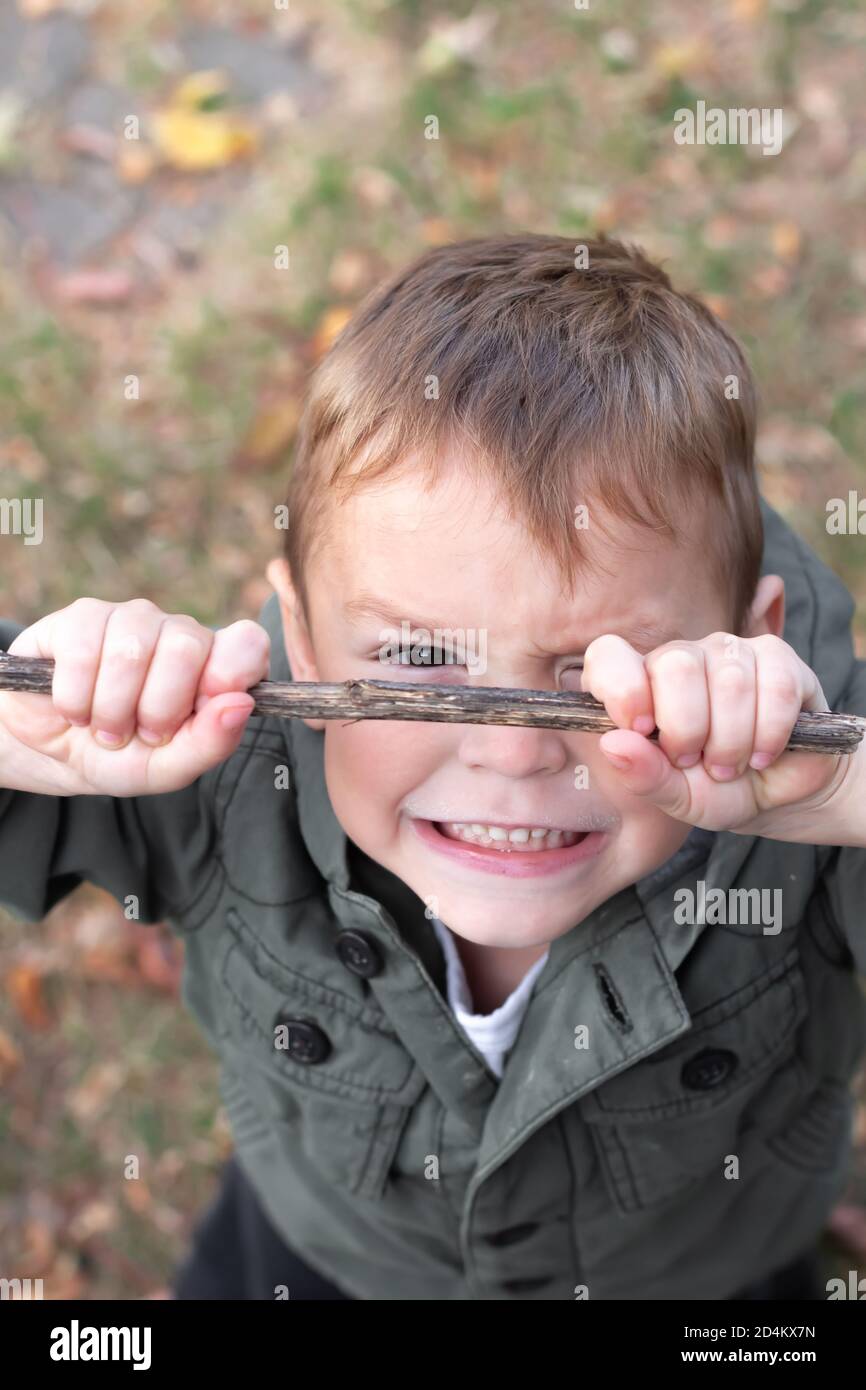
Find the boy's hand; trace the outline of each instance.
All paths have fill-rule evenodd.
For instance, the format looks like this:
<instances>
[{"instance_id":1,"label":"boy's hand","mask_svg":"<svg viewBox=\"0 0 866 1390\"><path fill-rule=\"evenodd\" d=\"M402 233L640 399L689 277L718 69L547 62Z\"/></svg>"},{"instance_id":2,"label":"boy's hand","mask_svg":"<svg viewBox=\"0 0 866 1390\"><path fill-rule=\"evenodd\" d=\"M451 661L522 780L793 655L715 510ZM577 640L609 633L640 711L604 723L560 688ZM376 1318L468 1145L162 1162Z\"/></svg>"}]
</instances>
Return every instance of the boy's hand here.
<instances>
[{"instance_id":1,"label":"boy's hand","mask_svg":"<svg viewBox=\"0 0 866 1390\"><path fill-rule=\"evenodd\" d=\"M116 604L84 597L43 618L17 636L8 650L15 655L54 658L52 695L0 693L0 786L56 795L99 794L130 796L180 790L233 752L255 702L246 689L268 676L269 636L258 623L245 619L215 633L184 614L166 614L147 599Z\"/></svg>"},{"instance_id":2,"label":"boy's hand","mask_svg":"<svg viewBox=\"0 0 866 1390\"><path fill-rule=\"evenodd\" d=\"M829 709L817 677L786 642L770 634L747 639L716 632L699 642L671 641L643 656L617 635L605 635L590 643L584 657L582 688L603 703L619 728L601 736L600 748L630 793L644 797L674 818L698 826L816 844L866 844L866 765L862 746L851 756L784 751L794 723L801 710ZM658 745L645 737L656 725L660 733Z\"/></svg>"}]
</instances>

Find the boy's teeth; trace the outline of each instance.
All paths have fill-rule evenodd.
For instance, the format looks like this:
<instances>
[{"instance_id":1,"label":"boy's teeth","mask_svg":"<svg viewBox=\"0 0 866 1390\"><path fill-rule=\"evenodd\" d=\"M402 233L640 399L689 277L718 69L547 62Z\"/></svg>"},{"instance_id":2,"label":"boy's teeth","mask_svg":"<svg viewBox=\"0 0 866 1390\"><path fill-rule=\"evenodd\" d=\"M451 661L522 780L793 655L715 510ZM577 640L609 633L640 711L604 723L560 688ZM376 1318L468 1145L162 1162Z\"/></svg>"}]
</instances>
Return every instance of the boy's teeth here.
<instances>
[{"instance_id":1,"label":"boy's teeth","mask_svg":"<svg viewBox=\"0 0 866 1390\"><path fill-rule=\"evenodd\" d=\"M448 837L503 850L517 849L525 851L543 850L569 846L574 844L583 836L577 832L533 827L518 827L508 830L501 826L459 822L445 822L440 824L441 831Z\"/></svg>"}]
</instances>

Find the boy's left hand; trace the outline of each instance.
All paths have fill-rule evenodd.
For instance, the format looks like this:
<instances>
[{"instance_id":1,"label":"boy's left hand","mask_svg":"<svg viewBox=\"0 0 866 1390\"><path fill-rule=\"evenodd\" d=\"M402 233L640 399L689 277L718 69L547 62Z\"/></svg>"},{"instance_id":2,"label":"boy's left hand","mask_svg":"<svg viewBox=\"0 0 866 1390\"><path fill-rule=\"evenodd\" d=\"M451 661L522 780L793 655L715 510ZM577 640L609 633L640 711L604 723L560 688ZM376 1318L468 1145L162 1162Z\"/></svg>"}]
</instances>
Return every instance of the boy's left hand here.
<instances>
[{"instance_id":1,"label":"boy's left hand","mask_svg":"<svg viewBox=\"0 0 866 1390\"><path fill-rule=\"evenodd\" d=\"M601 736L600 748L628 791L652 802L671 817L700 827L816 844L866 844L866 768L863 743L853 756L784 751L800 710L828 710L828 705L817 677L784 640L768 634L748 639L720 632L696 642L673 641L643 656L619 636L606 635L592 641L584 655L582 688L603 703L619 728ZM657 726L660 734L658 744L644 737Z\"/></svg>"}]
</instances>

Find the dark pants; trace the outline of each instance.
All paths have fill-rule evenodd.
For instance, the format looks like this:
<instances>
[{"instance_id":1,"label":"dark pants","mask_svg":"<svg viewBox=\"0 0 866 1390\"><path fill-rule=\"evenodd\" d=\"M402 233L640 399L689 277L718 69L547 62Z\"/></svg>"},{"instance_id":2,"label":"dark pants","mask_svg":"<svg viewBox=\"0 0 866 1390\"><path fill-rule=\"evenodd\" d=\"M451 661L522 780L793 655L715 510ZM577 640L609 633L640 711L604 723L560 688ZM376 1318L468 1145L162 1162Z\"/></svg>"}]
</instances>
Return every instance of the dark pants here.
<instances>
[{"instance_id":1,"label":"dark pants","mask_svg":"<svg viewBox=\"0 0 866 1390\"><path fill-rule=\"evenodd\" d=\"M346 1300L350 1298L297 1257L285 1243L270 1222L236 1160L232 1159L226 1165L220 1191L195 1234L193 1249L174 1280L175 1298L191 1300L275 1300L278 1286L285 1286L290 1300ZM751 1301L818 1300L826 1298L817 1253L809 1252L767 1279L746 1287L734 1297Z\"/></svg>"}]
</instances>

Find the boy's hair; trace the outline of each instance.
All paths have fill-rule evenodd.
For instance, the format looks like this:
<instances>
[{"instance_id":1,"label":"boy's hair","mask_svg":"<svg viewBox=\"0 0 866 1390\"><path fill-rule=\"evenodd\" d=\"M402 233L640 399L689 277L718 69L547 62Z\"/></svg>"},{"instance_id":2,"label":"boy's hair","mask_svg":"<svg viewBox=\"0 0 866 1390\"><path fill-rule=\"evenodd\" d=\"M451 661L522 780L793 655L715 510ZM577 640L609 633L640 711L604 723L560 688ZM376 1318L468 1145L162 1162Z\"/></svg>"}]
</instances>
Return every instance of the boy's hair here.
<instances>
[{"instance_id":1,"label":"boy's hair","mask_svg":"<svg viewBox=\"0 0 866 1390\"><path fill-rule=\"evenodd\" d=\"M315 371L301 422L289 490L285 552L304 611L309 612L304 566L313 541L326 542L326 506L365 483L409 466L434 479L449 447L459 449L469 466L487 472L536 542L553 556L570 585L585 560L575 519L576 504L587 504L589 533L600 523L591 506L595 498L613 515L674 537L689 533L704 539L719 585L730 597L732 630L739 633L760 575L763 533L754 467L755 391L748 365L736 340L699 298L673 290L666 274L636 248L605 238L578 243L567 237L524 234L472 239L431 249L368 295Z\"/></svg>"}]
</instances>

